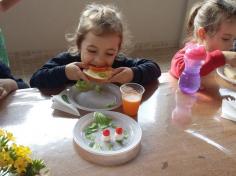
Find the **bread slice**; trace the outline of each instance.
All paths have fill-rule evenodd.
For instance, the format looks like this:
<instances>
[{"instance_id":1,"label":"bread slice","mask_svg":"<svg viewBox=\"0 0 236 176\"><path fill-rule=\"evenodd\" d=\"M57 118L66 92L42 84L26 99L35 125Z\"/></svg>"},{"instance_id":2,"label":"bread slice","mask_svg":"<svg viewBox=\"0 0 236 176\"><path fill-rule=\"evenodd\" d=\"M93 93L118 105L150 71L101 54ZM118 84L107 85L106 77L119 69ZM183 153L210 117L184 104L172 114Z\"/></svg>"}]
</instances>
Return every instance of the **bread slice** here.
<instances>
[{"instance_id":1,"label":"bread slice","mask_svg":"<svg viewBox=\"0 0 236 176\"><path fill-rule=\"evenodd\" d=\"M95 80L102 81L107 80L111 77L112 73L112 69L110 68L105 71L95 71L91 69L84 69L83 71L87 77L88 76L90 79Z\"/></svg>"},{"instance_id":2,"label":"bread slice","mask_svg":"<svg viewBox=\"0 0 236 176\"><path fill-rule=\"evenodd\" d=\"M229 65L225 65L224 70L224 72L225 76L231 79L232 79L236 80L236 67L233 67Z\"/></svg>"}]
</instances>

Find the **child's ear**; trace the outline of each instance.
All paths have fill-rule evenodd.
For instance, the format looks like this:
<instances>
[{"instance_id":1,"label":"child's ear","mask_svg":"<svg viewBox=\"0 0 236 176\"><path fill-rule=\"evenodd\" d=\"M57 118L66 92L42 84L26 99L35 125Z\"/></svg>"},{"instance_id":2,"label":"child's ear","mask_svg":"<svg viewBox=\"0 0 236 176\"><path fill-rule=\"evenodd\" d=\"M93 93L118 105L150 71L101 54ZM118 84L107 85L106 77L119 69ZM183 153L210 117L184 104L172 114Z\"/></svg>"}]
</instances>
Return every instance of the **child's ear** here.
<instances>
[{"instance_id":1,"label":"child's ear","mask_svg":"<svg viewBox=\"0 0 236 176\"><path fill-rule=\"evenodd\" d=\"M206 37L206 30L202 27L200 27L197 31L197 35L199 39L204 40Z\"/></svg>"}]
</instances>

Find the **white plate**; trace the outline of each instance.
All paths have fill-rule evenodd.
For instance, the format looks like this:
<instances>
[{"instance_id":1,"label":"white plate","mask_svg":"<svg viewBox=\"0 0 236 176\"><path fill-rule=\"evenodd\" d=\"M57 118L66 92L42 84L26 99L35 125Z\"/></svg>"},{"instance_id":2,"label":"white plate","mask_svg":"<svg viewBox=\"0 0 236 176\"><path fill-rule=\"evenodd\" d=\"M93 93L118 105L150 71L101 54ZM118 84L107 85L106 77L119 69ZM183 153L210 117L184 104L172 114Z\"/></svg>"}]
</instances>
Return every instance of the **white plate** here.
<instances>
[{"instance_id":1,"label":"white plate","mask_svg":"<svg viewBox=\"0 0 236 176\"><path fill-rule=\"evenodd\" d=\"M217 68L217 70L216 70L218 75L224 79L225 80L233 84L236 84L236 80L228 78L224 73L224 66Z\"/></svg>"},{"instance_id":2,"label":"white plate","mask_svg":"<svg viewBox=\"0 0 236 176\"><path fill-rule=\"evenodd\" d=\"M130 117L121 113L117 112L109 111L102 111L105 115L112 119L112 121L116 126L120 126L121 127L126 131L128 135L128 139L126 139L127 141L123 147L117 150L113 151L105 150L107 151L98 150L90 147L88 141L89 140L85 138L84 133L84 129L90 124L91 124L94 119L93 117L93 113L90 113L86 115L79 119L74 128L73 134L74 136L74 140L78 146L79 152L81 156L85 159L98 164L105 165L115 165L124 163L134 158L138 153L140 148L142 133L142 131L140 127L137 122Z\"/></svg>"},{"instance_id":3,"label":"white plate","mask_svg":"<svg viewBox=\"0 0 236 176\"><path fill-rule=\"evenodd\" d=\"M121 105L122 100L121 99L121 95L119 87L113 84L108 83L110 84L105 84L101 85L101 92L99 92L99 93L94 90L90 90L85 92L81 92L74 86L71 87L68 92L68 96L71 101L77 108L88 111L96 111L111 110L117 108ZM109 107L108 105L110 105L112 104L114 105Z\"/></svg>"}]
</instances>

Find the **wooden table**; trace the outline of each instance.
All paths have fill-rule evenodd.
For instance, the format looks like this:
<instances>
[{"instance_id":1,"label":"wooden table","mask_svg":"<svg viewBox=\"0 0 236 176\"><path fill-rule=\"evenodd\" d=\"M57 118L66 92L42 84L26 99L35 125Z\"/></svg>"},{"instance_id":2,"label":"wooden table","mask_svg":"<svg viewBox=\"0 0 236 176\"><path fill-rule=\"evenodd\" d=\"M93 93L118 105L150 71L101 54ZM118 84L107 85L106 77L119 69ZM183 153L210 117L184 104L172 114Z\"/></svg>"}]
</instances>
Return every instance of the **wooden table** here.
<instances>
[{"instance_id":1,"label":"wooden table","mask_svg":"<svg viewBox=\"0 0 236 176\"><path fill-rule=\"evenodd\" d=\"M135 159L121 166L110 167L106 167L93 164L81 158L78 154L77 146L73 141L73 136L72 132L77 119L72 116L62 112L56 111L50 108L52 103L49 96L44 95L36 89L32 89L18 90L10 95L4 100L0 102L0 127L13 132L20 144L27 145L32 149L34 156L44 159L51 170L52 175L59 176L104 176L109 175L116 176L148 176L152 175L171 176L201 176L205 175L209 176L236 175L236 124L231 121L220 118L221 98L218 92L219 83L225 86L233 86L214 76L210 76L203 79L203 85L205 88L193 96L185 95L180 92L177 88L177 81L167 73L163 73L159 80L160 83L153 83L147 86L143 101L138 114L137 120L143 131L141 151Z\"/></svg>"}]
</instances>

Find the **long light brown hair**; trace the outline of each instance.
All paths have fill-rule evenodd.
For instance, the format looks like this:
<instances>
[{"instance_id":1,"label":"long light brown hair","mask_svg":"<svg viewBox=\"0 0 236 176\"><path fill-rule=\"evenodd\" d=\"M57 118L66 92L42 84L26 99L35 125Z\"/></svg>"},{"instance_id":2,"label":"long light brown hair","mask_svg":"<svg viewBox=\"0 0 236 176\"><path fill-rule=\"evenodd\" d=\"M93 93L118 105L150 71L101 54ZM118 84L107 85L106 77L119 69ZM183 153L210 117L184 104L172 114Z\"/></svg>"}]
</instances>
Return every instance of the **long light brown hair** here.
<instances>
[{"instance_id":1,"label":"long light brown hair","mask_svg":"<svg viewBox=\"0 0 236 176\"><path fill-rule=\"evenodd\" d=\"M126 25L123 21L123 18L121 14L117 9L115 6L98 4L93 3L86 6L86 8L82 11L77 29L76 30L73 34L67 34L66 37L67 41L70 42L69 52L73 55L78 54L82 42L86 34L91 31L91 33L92 31L95 35L100 36L108 34L116 34L120 37L121 41L120 44L119 49L123 48L125 42L124 41L124 35L126 38L126 43L128 43L130 38L129 32L127 29Z\"/></svg>"},{"instance_id":2,"label":"long light brown hair","mask_svg":"<svg viewBox=\"0 0 236 176\"><path fill-rule=\"evenodd\" d=\"M236 1L234 0L205 0L205 1L198 3L195 4L192 8L189 15L187 25L187 30L186 28L187 33L187 37L186 41L195 41L197 37L196 35L196 31L199 27L203 27L208 35L210 36L214 36L214 34L218 31L220 26L223 21L227 20L236 19Z\"/></svg>"}]
</instances>

